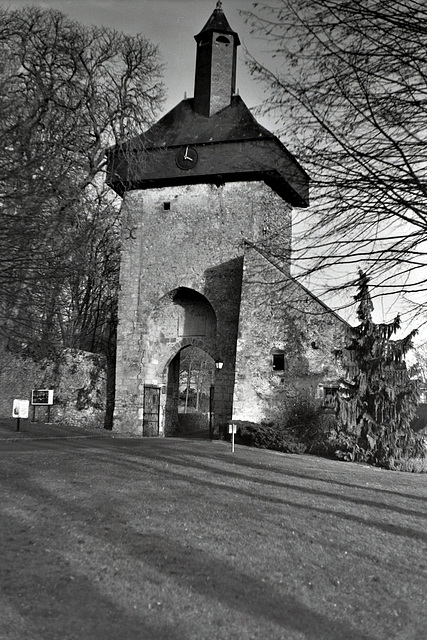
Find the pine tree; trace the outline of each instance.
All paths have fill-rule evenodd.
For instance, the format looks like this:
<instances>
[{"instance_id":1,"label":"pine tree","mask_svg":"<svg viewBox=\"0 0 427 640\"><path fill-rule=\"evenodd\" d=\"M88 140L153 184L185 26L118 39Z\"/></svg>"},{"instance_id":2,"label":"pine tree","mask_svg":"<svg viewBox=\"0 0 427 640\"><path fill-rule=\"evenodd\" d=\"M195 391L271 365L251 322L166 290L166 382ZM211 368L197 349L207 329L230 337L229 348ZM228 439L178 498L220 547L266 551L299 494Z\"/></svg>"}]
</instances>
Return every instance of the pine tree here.
<instances>
[{"instance_id":1,"label":"pine tree","mask_svg":"<svg viewBox=\"0 0 427 640\"><path fill-rule=\"evenodd\" d=\"M369 279L364 272L359 271L358 290L355 299L358 304L357 314L361 324L351 330L351 342L343 352L343 365L347 377L337 401L337 415L340 433L347 442L352 444L352 459L368 461L387 467L387 460L408 456L416 443L410 424L415 415L418 401L418 390L416 382L411 380L405 361L406 354L411 348L416 329L400 340L390 339L400 329L400 319L398 315L391 323L377 324L372 321L373 305L368 286Z\"/></svg>"}]
</instances>

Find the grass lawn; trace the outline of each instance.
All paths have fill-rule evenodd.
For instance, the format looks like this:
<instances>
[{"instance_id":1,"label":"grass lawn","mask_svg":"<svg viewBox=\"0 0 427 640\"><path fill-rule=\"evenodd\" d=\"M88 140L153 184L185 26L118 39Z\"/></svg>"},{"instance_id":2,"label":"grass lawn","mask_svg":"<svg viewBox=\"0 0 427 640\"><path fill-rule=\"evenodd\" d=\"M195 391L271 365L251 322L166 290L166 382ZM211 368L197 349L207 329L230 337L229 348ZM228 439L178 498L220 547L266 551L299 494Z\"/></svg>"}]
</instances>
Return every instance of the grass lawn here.
<instances>
[{"instance_id":1,"label":"grass lawn","mask_svg":"<svg viewBox=\"0 0 427 640\"><path fill-rule=\"evenodd\" d=\"M212 640L217 639L304 640L415 640L427 637L426 505L427 476L393 472L360 465L238 447L233 455L227 443L177 439L111 439L0 443L0 524L2 559L0 566L0 640Z\"/></svg>"}]
</instances>

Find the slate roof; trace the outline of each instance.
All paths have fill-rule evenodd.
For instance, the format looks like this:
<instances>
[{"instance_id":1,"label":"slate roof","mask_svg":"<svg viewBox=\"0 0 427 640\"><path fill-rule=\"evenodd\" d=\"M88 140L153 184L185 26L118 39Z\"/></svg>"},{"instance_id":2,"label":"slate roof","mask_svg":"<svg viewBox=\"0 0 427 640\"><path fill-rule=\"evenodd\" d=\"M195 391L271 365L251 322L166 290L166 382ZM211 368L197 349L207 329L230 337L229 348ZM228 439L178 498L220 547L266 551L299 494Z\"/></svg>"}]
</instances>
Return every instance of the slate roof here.
<instances>
[{"instance_id":1,"label":"slate roof","mask_svg":"<svg viewBox=\"0 0 427 640\"><path fill-rule=\"evenodd\" d=\"M108 154L107 183L121 195L128 189L140 189L205 182L219 184L229 181L262 180L294 206L308 206L309 188L309 177L294 157L275 135L259 124L239 95L233 95L229 105L209 117L194 110L194 98L184 99L149 129L138 136L110 150ZM234 35L234 43L238 42L238 36L231 28L222 10L222 5L219 1L215 10L202 30L195 38L198 42L206 32L217 32ZM180 166L176 160L177 148L193 146L198 154L196 164L190 168Z\"/></svg>"},{"instance_id":2,"label":"slate roof","mask_svg":"<svg viewBox=\"0 0 427 640\"><path fill-rule=\"evenodd\" d=\"M193 99L184 99L146 132L118 147L111 149L108 155L107 183L121 195L128 189L139 189L205 182L217 184L228 181L251 180L262 180L294 206L308 206L309 192L309 177L292 154L286 148L277 137L257 122L241 98L236 94L229 106L207 118L193 110ZM182 171L177 165L175 160L177 149L190 145L196 147L199 158L197 165L190 171Z\"/></svg>"},{"instance_id":3,"label":"slate roof","mask_svg":"<svg viewBox=\"0 0 427 640\"><path fill-rule=\"evenodd\" d=\"M231 29L226 17L222 10L222 3L218 1L216 9L213 12L206 24L200 32L195 36L196 42L202 37L205 32L215 31L218 32L231 34L235 37L235 41L236 45L240 45L240 40L237 33Z\"/></svg>"},{"instance_id":4,"label":"slate roof","mask_svg":"<svg viewBox=\"0 0 427 640\"><path fill-rule=\"evenodd\" d=\"M231 142L247 140L274 139L274 135L258 123L241 98L236 94L232 99L230 106L209 117L205 117L193 110L193 99L183 100L163 117L152 127L140 136L146 149L162 147L177 146L185 144L206 144L218 142Z\"/></svg>"}]
</instances>

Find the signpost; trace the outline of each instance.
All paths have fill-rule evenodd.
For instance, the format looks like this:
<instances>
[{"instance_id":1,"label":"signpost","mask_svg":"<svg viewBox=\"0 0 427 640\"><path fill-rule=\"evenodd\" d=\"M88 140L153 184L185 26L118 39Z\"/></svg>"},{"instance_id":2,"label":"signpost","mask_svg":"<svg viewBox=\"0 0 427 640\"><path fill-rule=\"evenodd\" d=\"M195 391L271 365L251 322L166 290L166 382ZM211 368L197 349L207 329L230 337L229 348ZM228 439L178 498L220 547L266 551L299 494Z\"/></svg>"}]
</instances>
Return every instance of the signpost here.
<instances>
[{"instance_id":1,"label":"signpost","mask_svg":"<svg viewBox=\"0 0 427 640\"><path fill-rule=\"evenodd\" d=\"M231 452L234 453L235 449L235 445L234 441L235 435L237 431L237 425L231 423L230 425L229 423L229 432L231 435L231 439L232 445Z\"/></svg>"},{"instance_id":2,"label":"signpost","mask_svg":"<svg viewBox=\"0 0 427 640\"><path fill-rule=\"evenodd\" d=\"M20 418L27 419L29 414L29 401L21 399L14 399L13 402L12 413L12 417L17 419L16 431L20 431Z\"/></svg>"},{"instance_id":3,"label":"signpost","mask_svg":"<svg viewBox=\"0 0 427 640\"><path fill-rule=\"evenodd\" d=\"M31 397L31 403L33 407L33 417L32 421L35 422L35 416L36 406L47 406L47 422L50 423L50 408L54 403L54 393L53 389L33 389Z\"/></svg>"}]
</instances>

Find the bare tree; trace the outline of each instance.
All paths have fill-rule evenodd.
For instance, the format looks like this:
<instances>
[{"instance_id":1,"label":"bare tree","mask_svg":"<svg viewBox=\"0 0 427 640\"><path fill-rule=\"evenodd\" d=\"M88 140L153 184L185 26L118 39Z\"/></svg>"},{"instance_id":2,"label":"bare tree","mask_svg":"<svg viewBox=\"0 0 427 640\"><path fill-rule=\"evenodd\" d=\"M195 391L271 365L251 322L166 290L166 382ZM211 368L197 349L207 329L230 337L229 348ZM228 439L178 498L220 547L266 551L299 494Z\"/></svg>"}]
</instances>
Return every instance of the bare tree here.
<instances>
[{"instance_id":1,"label":"bare tree","mask_svg":"<svg viewBox=\"0 0 427 640\"><path fill-rule=\"evenodd\" d=\"M189 347L182 351L180 366L180 386L184 401L184 412L186 412L190 406L196 411L208 411L209 403L210 388L213 382L214 366L213 360L203 351L196 347Z\"/></svg>"},{"instance_id":2,"label":"bare tree","mask_svg":"<svg viewBox=\"0 0 427 640\"><path fill-rule=\"evenodd\" d=\"M18 11L1 10L0 47L0 124L3 144L0 151L1 215L0 253L0 313L5 334L19 342L56 346L77 346L98 349L102 323L109 317L114 317L118 238L117 229L118 205L103 183L107 147L140 131L151 123L164 97L158 49L142 36L131 37L105 28L86 28L57 12L28 7Z\"/></svg>"},{"instance_id":3,"label":"bare tree","mask_svg":"<svg viewBox=\"0 0 427 640\"><path fill-rule=\"evenodd\" d=\"M304 273L333 271L335 282L330 288L354 285L359 265L368 273L376 296L395 292L396 288L414 300L418 312L425 312L427 217L427 182L426 177L427 67L424 60L427 43L427 6L423 0L271 0L271 2L255 2L253 11L243 12L255 35L266 40L262 59L250 58L249 62L253 75L268 86L268 94L261 111L277 119L285 144L295 153L312 178L312 207L299 218L301 233L293 249L296 262ZM346 278L337 278L342 272Z\"/></svg>"}]
</instances>

